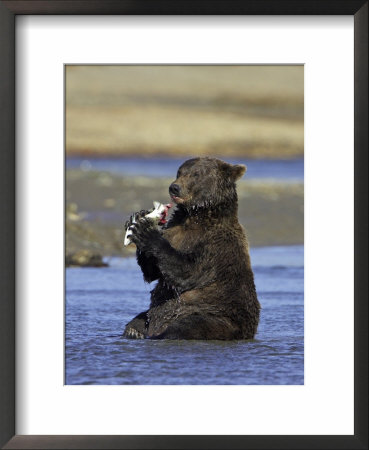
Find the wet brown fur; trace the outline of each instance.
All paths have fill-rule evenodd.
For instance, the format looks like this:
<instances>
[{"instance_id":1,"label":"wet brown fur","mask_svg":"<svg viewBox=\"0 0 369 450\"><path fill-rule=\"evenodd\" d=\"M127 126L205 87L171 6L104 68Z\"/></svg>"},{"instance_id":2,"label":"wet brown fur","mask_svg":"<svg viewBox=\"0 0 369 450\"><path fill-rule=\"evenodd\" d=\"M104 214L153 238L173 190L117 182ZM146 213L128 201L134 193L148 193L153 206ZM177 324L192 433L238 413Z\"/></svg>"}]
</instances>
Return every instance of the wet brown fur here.
<instances>
[{"instance_id":1,"label":"wet brown fur","mask_svg":"<svg viewBox=\"0 0 369 450\"><path fill-rule=\"evenodd\" d=\"M205 157L188 160L179 168L176 180L172 184L180 192L176 199L177 207L166 227L159 232L150 220L141 219L134 228L132 238L137 246L137 259L146 281L159 281L151 293L151 302L149 310L140 314L127 325L124 334L127 337L159 339L252 339L257 331L260 307L256 293L245 231L238 221L237 206L236 180L242 176L246 168L241 165L232 165L214 158Z\"/></svg>"}]
</instances>

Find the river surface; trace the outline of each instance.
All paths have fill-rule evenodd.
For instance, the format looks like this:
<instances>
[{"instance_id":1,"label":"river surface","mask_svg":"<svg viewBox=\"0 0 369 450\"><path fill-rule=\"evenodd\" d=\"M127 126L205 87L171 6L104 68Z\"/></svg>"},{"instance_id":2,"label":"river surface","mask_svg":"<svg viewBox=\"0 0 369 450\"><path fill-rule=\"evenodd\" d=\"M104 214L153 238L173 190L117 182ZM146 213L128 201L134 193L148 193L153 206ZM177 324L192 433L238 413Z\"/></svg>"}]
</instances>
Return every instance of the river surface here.
<instances>
[{"instance_id":1,"label":"river surface","mask_svg":"<svg viewBox=\"0 0 369 450\"><path fill-rule=\"evenodd\" d=\"M251 255L259 301L262 306L260 324L255 339L250 341L169 341L131 340L121 337L125 324L138 313L148 308L150 285L143 282L142 275L135 258L113 258L108 261L110 266L106 268L66 268L65 328L66 333L65 350L65 384L88 384L111 385L136 384L164 385L168 384L211 385L295 385L304 384L304 259L303 246L257 247L251 250Z\"/></svg>"},{"instance_id":2,"label":"river surface","mask_svg":"<svg viewBox=\"0 0 369 450\"><path fill-rule=\"evenodd\" d=\"M119 158L91 158L69 157L65 160L67 169L80 169L86 171L90 170L99 171L105 171L114 174L129 176L138 176L169 177L174 179L179 166L188 158L168 158L164 157L142 158L125 157ZM304 177L304 159L302 158L287 160L270 160L230 159L226 158L227 162L234 164L245 164L247 167L247 178L252 179L256 178L267 179L286 182L302 182Z\"/></svg>"}]
</instances>

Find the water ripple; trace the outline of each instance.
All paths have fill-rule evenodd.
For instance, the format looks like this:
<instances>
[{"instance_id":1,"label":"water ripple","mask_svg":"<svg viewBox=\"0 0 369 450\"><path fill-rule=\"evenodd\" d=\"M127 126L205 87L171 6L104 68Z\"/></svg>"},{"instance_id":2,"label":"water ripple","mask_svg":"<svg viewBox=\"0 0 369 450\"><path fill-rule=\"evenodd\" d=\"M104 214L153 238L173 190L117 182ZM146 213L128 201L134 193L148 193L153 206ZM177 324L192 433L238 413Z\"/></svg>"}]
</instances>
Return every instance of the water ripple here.
<instances>
[{"instance_id":1,"label":"water ripple","mask_svg":"<svg viewBox=\"0 0 369 450\"><path fill-rule=\"evenodd\" d=\"M129 340L122 337L124 326L134 315L148 308L150 286L145 284L134 259L114 259L111 266L90 272L89 270L67 269L66 284L66 384L153 384L217 384L221 385L238 384L304 384L304 290L303 251L302 247L292 247L256 249L252 255L258 264L254 266L256 286L262 307L259 329L255 339L247 341L167 341ZM283 264L278 264L278 258L283 259Z\"/></svg>"}]
</instances>

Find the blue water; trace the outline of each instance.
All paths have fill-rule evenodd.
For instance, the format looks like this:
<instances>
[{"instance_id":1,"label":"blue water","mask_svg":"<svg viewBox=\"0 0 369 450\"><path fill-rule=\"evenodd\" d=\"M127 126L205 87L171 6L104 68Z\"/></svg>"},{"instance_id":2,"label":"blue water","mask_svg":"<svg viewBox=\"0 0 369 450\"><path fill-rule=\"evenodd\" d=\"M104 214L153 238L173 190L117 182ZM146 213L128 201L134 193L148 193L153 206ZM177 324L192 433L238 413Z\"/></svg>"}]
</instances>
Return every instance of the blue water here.
<instances>
[{"instance_id":1,"label":"blue water","mask_svg":"<svg viewBox=\"0 0 369 450\"><path fill-rule=\"evenodd\" d=\"M187 158L162 158L158 157L150 158L85 158L69 157L66 161L66 167L75 169L100 171L104 171L116 174L130 176L139 176L168 177L175 178L178 168ZM258 178L288 181L303 181L304 173L304 162L303 158L288 160L267 160L233 159L227 159L227 162L235 164L246 164L247 168L246 178L251 179Z\"/></svg>"},{"instance_id":2,"label":"blue water","mask_svg":"<svg viewBox=\"0 0 369 450\"><path fill-rule=\"evenodd\" d=\"M283 385L304 383L304 265L303 246L286 246L281 247L264 247L253 249L251 255L259 300L262 306L261 318L256 338L251 341L168 341L128 340L121 336L125 323L148 307L150 286L143 282L140 270L134 258L115 258L110 260L110 268L66 268L66 311L65 384L199 384L222 385L226 384L247 385Z\"/></svg>"}]
</instances>

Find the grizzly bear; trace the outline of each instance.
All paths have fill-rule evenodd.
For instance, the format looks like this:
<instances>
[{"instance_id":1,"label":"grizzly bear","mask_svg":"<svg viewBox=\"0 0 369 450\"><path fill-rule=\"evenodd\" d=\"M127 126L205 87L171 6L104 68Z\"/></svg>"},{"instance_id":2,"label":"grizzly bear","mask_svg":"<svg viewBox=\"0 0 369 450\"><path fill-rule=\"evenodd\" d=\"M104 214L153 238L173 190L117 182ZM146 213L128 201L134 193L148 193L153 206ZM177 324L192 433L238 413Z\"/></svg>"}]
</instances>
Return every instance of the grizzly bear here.
<instances>
[{"instance_id":1,"label":"grizzly bear","mask_svg":"<svg viewBox=\"0 0 369 450\"><path fill-rule=\"evenodd\" d=\"M124 336L128 338L217 340L229 340L252 339L256 333L259 320L260 305L257 298L245 231L238 221L238 200L235 182L245 173L246 167L242 165L233 165L212 157L197 157L184 162L179 168L176 180L169 186L169 193L176 207L167 224L160 230L151 219L144 218L146 210L135 214L136 223L131 219L125 224L132 229L131 239L137 245L136 256L146 282L158 281L151 293L151 307L137 316L126 325Z\"/></svg>"}]
</instances>

